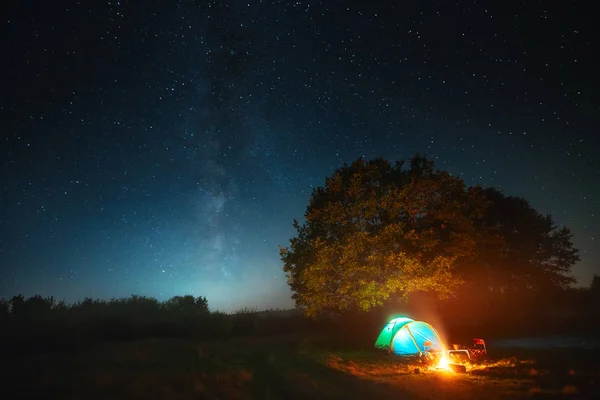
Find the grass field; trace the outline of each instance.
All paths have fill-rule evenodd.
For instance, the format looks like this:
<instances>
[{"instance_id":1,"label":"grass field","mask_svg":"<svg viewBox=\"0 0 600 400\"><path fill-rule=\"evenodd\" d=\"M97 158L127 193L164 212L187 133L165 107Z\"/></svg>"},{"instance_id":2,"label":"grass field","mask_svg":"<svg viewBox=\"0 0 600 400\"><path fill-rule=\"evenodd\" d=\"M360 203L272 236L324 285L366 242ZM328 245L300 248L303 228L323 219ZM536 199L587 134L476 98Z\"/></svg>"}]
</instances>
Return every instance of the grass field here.
<instances>
[{"instance_id":1,"label":"grass field","mask_svg":"<svg viewBox=\"0 0 600 400\"><path fill-rule=\"evenodd\" d=\"M600 370L597 352L565 350L490 349L493 357L484 364L467 364L467 374L433 371L415 362L366 350L348 350L317 339L292 335L288 336L243 338L209 341L196 341L188 339L151 339L129 342L93 344L71 351L32 353L4 360L9 366L3 376L7 383L2 388L13 395L1 398L120 399L397 399L470 399L539 398L596 398L600 393Z\"/></svg>"}]
</instances>

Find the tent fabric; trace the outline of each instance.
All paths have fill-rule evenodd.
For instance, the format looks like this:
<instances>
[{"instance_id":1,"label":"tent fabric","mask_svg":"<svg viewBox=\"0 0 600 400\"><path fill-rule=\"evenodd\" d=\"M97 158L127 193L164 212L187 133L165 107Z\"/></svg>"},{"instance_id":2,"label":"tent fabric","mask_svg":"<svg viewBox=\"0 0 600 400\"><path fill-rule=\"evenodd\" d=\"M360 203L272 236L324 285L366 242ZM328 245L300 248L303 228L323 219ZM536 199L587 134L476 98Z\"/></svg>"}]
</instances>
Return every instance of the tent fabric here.
<instances>
[{"instance_id":1,"label":"tent fabric","mask_svg":"<svg viewBox=\"0 0 600 400\"><path fill-rule=\"evenodd\" d=\"M443 351L443 345L438 332L430 324L421 321L417 321L404 317L400 317L392 320L383 328L375 343L376 348L388 350L392 353L399 355L417 355L427 351Z\"/></svg>"},{"instance_id":2,"label":"tent fabric","mask_svg":"<svg viewBox=\"0 0 600 400\"><path fill-rule=\"evenodd\" d=\"M379 336L375 344L375 347L383 349L388 349L394 337L401 328L408 323L413 321L412 319L403 317L393 319L384 327Z\"/></svg>"}]
</instances>

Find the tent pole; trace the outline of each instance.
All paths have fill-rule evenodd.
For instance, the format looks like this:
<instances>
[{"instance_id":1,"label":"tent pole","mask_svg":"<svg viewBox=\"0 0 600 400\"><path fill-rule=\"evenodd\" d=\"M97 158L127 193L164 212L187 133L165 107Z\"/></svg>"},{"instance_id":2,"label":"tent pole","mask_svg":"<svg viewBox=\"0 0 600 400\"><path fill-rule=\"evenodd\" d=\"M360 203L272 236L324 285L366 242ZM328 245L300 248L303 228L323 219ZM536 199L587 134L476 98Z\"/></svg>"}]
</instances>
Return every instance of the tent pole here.
<instances>
[{"instance_id":1,"label":"tent pole","mask_svg":"<svg viewBox=\"0 0 600 400\"><path fill-rule=\"evenodd\" d=\"M410 324L406 324L405 326L408 331L410 336L412 340L415 345L415 346L419 352L419 353L422 357L422 353L421 350L416 342L416 341L409 327L407 326Z\"/></svg>"}]
</instances>

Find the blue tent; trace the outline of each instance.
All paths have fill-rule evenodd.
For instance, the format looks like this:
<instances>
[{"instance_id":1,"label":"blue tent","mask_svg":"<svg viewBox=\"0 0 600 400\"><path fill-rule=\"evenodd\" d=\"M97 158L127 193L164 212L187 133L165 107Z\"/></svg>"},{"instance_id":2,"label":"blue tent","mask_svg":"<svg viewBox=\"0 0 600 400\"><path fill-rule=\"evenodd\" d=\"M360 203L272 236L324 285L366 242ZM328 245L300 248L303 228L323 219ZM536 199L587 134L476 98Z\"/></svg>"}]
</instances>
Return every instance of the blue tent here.
<instances>
[{"instance_id":1,"label":"blue tent","mask_svg":"<svg viewBox=\"0 0 600 400\"><path fill-rule=\"evenodd\" d=\"M376 348L383 349L398 355L419 355L426 351L443 351L444 347L441 339L437 331L430 324L420 321L415 321L409 318L403 317L393 319L384 327L375 343Z\"/></svg>"}]
</instances>

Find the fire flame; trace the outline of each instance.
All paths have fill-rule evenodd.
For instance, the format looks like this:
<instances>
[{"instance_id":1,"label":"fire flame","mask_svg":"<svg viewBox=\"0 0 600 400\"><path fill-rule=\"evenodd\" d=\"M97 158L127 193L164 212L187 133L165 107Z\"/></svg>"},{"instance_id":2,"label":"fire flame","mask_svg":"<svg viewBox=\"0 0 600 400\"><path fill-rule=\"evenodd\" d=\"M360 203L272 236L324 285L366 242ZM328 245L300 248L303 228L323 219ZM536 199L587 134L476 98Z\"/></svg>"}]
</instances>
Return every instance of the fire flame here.
<instances>
[{"instance_id":1,"label":"fire flame","mask_svg":"<svg viewBox=\"0 0 600 400\"><path fill-rule=\"evenodd\" d=\"M453 370L449 367L448 357L447 359L447 353L445 349L443 349L442 353L441 351L441 356L437 366L436 369L440 370L451 371Z\"/></svg>"},{"instance_id":2,"label":"fire flame","mask_svg":"<svg viewBox=\"0 0 600 400\"><path fill-rule=\"evenodd\" d=\"M439 362L437 368L444 369L449 369L447 356L444 353L441 357Z\"/></svg>"}]
</instances>

